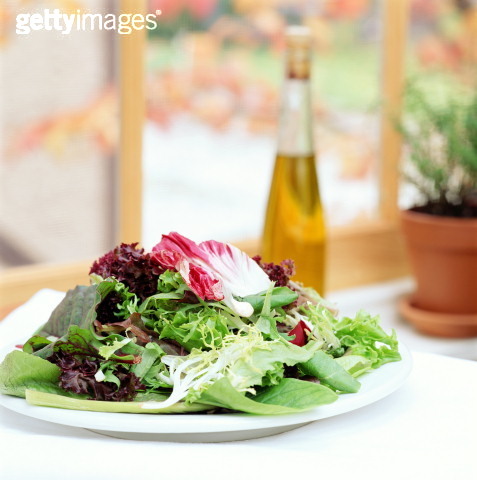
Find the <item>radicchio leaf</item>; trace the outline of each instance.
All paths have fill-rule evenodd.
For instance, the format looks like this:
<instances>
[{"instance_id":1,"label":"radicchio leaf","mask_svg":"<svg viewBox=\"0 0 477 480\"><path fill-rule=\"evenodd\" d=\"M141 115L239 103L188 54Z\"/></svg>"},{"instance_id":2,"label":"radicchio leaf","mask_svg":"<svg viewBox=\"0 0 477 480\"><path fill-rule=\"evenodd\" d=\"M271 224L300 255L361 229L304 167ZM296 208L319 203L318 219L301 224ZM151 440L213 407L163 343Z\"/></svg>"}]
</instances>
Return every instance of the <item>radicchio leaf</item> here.
<instances>
[{"instance_id":1,"label":"radicchio leaf","mask_svg":"<svg viewBox=\"0 0 477 480\"><path fill-rule=\"evenodd\" d=\"M163 267L168 269L177 270L191 290L199 297L205 300L222 300L224 296L218 280L212 276L203 268L191 262L189 258L183 253L179 251L169 250L164 250L165 245L169 245L169 241L163 244L162 242L154 247L154 257Z\"/></svg>"},{"instance_id":2,"label":"radicchio leaf","mask_svg":"<svg viewBox=\"0 0 477 480\"><path fill-rule=\"evenodd\" d=\"M153 248L153 258L165 268L174 268L179 272L190 289L201 298L207 300L221 300L236 313L243 317L250 317L253 313L253 306L247 302L241 302L235 299L234 296L243 297L267 290L271 283L265 272L247 255L239 249L231 245L213 241L203 242L199 245L177 233L173 232L163 236L161 242Z\"/></svg>"},{"instance_id":3,"label":"radicchio leaf","mask_svg":"<svg viewBox=\"0 0 477 480\"><path fill-rule=\"evenodd\" d=\"M296 337L289 342L299 346L303 346L308 342L308 337L306 332L310 332L310 330L306 323L302 321L298 321L300 322L287 334L290 336L294 336Z\"/></svg>"}]
</instances>

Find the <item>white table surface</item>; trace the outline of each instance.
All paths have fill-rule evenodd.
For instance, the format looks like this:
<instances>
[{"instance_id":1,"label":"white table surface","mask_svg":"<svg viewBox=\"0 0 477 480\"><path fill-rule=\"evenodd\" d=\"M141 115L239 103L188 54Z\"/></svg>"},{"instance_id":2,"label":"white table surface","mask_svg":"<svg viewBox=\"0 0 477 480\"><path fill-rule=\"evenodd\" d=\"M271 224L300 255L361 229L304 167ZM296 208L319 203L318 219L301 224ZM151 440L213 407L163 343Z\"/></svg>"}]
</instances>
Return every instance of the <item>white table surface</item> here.
<instances>
[{"instance_id":1,"label":"white table surface","mask_svg":"<svg viewBox=\"0 0 477 480\"><path fill-rule=\"evenodd\" d=\"M446 348L445 355L415 351L413 355L414 369L405 385L382 401L349 413L319 421L286 433L260 439L218 444L185 444L121 440L102 436L86 430L49 423L24 416L0 407L0 479L96 479L169 478L173 480L186 479L288 479L292 478L363 479L477 479L477 362L446 356L455 348L474 345L473 340L438 343L438 348ZM58 297L56 292L42 291L0 323L0 347L5 344L26 339L37 324L41 323ZM363 289L357 292L339 292L331 297L341 297L347 308L352 308L354 293L363 301L370 290ZM372 294L384 299L384 292L393 285L376 286ZM26 314L32 319L19 325L16 320ZM417 346L431 345L425 341Z\"/></svg>"}]
</instances>

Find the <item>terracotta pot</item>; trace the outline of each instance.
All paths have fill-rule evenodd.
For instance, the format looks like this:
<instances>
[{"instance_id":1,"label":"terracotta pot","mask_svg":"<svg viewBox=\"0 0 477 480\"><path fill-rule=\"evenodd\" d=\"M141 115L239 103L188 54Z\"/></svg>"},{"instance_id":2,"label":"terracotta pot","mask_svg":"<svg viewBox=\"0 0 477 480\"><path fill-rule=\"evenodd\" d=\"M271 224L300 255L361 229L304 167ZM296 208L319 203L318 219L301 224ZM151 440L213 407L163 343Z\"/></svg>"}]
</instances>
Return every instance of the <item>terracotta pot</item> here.
<instances>
[{"instance_id":1,"label":"terracotta pot","mask_svg":"<svg viewBox=\"0 0 477 480\"><path fill-rule=\"evenodd\" d=\"M464 219L435 216L406 210L401 213L402 226L412 268L417 284L417 289L414 295L409 299L406 307L400 309L404 316L419 328L427 333L444 336L472 336L477 335L477 219ZM431 312L437 313L435 327L429 320ZM454 322L456 329L454 334L451 326ZM421 318L426 318L424 324Z\"/></svg>"}]
</instances>

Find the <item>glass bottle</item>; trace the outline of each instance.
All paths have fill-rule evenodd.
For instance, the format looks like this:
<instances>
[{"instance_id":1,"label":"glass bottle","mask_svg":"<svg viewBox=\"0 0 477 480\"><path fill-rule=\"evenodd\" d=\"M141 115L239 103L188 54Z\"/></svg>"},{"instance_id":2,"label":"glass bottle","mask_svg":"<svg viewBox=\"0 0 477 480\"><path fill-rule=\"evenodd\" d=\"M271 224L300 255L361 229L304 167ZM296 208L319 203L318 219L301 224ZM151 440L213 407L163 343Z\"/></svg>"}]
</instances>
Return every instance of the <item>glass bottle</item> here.
<instances>
[{"instance_id":1,"label":"glass bottle","mask_svg":"<svg viewBox=\"0 0 477 480\"><path fill-rule=\"evenodd\" d=\"M317 175L313 133L313 113L310 82L311 52L311 35L306 27L296 26L287 28L286 37L286 64L278 131L277 153L266 214L263 238L263 260L276 263L289 258L295 261L296 273L294 279L314 288L323 296L324 290L325 247L325 225Z\"/></svg>"}]
</instances>

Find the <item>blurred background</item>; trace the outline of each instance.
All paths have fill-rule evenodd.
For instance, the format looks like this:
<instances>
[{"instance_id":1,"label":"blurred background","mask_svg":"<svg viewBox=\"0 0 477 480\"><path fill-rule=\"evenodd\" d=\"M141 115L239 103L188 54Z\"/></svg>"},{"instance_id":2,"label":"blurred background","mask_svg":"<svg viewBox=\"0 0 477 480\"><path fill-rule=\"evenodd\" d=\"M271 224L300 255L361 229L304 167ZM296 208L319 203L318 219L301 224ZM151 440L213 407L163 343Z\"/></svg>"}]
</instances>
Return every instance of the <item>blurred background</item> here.
<instances>
[{"instance_id":1,"label":"blurred background","mask_svg":"<svg viewBox=\"0 0 477 480\"><path fill-rule=\"evenodd\" d=\"M313 72L313 86L320 185L329 226L359 225L378 216L381 157L380 134L382 109L386 99L382 99L383 37L383 7L385 0L149 0L149 11L163 10L157 30L149 32L145 48L146 114L143 137L143 244L150 248L165 232L176 230L197 240L212 238L234 242L260 237L275 153L275 132L282 76L283 30L288 23L303 23L311 27L316 45ZM0 4L0 86L0 268L92 259L113 246L117 239L117 168L119 132L117 34L102 31L62 33L42 31L26 36L15 35L15 14L57 7L65 12L88 11L111 13L119 7L115 0L2 0ZM405 63L408 78L419 74L430 91L444 92L470 85L469 65L475 60L476 51L468 47L477 30L474 1L468 0L411 0ZM402 188L400 202L405 206L413 192Z\"/></svg>"},{"instance_id":2,"label":"blurred background","mask_svg":"<svg viewBox=\"0 0 477 480\"><path fill-rule=\"evenodd\" d=\"M118 134L117 83L114 51L116 42L112 35L103 31L76 32L66 35L53 31L36 31L24 36L15 34L16 14L23 12L33 13L48 8L74 13L77 8L90 8L99 13L106 13L111 5L108 1L2 1L0 5L0 17L2 24L0 35L1 62L0 121L0 268L49 262L66 262L93 257L110 246L115 240L113 193L114 189Z\"/></svg>"}]
</instances>

